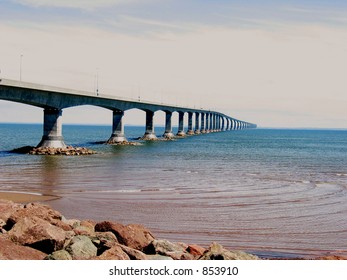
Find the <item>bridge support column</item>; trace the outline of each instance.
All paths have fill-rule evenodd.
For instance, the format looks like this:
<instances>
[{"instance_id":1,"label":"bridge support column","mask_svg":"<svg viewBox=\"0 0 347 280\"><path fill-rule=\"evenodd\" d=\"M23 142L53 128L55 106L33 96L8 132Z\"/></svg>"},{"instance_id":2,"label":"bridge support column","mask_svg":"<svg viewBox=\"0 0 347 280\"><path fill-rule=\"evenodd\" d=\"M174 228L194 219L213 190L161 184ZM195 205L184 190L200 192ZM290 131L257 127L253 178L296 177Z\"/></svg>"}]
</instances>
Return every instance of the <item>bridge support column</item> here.
<instances>
[{"instance_id":1,"label":"bridge support column","mask_svg":"<svg viewBox=\"0 0 347 280\"><path fill-rule=\"evenodd\" d=\"M231 121L231 125L230 123L231 127L230 125L230 130L235 130L235 122L232 118L230 121Z\"/></svg>"},{"instance_id":2,"label":"bridge support column","mask_svg":"<svg viewBox=\"0 0 347 280\"><path fill-rule=\"evenodd\" d=\"M163 137L167 139L171 139L174 138L174 134L172 132L172 120L171 122L172 116L172 112L166 111L166 115L165 130Z\"/></svg>"},{"instance_id":3,"label":"bridge support column","mask_svg":"<svg viewBox=\"0 0 347 280\"><path fill-rule=\"evenodd\" d=\"M221 117L221 131L225 131L226 130L225 127L225 118L223 117Z\"/></svg>"},{"instance_id":4,"label":"bridge support column","mask_svg":"<svg viewBox=\"0 0 347 280\"><path fill-rule=\"evenodd\" d=\"M109 144L113 144L125 142L128 140L125 138L124 131L123 119L124 113L123 111L113 111L113 117L112 134L111 136L107 142Z\"/></svg>"},{"instance_id":5,"label":"bridge support column","mask_svg":"<svg viewBox=\"0 0 347 280\"><path fill-rule=\"evenodd\" d=\"M157 138L154 131L154 125L153 121L154 113L153 111L146 111L146 130L144 135L142 138L142 140L156 140Z\"/></svg>"},{"instance_id":6,"label":"bridge support column","mask_svg":"<svg viewBox=\"0 0 347 280\"><path fill-rule=\"evenodd\" d=\"M211 132L215 132L215 114L212 114L211 117L211 123L210 130Z\"/></svg>"},{"instance_id":7,"label":"bridge support column","mask_svg":"<svg viewBox=\"0 0 347 280\"><path fill-rule=\"evenodd\" d=\"M66 147L62 134L62 110L58 109L47 109L49 108L45 109L44 110L43 136L41 141L38 145L37 147L45 147L58 148L62 148Z\"/></svg>"},{"instance_id":8,"label":"bridge support column","mask_svg":"<svg viewBox=\"0 0 347 280\"><path fill-rule=\"evenodd\" d=\"M178 127L178 131L177 136L185 136L184 127L184 112L178 112L179 114Z\"/></svg>"},{"instance_id":9,"label":"bridge support column","mask_svg":"<svg viewBox=\"0 0 347 280\"><path fill-rule=\"evenodd\" d=\"M193 124L193 114L192 112L188 112L188 129L187 134L190 135L194 135Z\"/></svg>"},{"instance_id":10,"label":"bridge support column","mask_svg":"<svg viewBox=\"0 0 347 280\"><path fill-rule=\"evenodd\" d=\"M206 113L206 126L205 133L210 133L210 115L211 117L210 113Z\"/></svg>"},{"instance_id":11,"label":"bridge support column","mask_svg":"<svg viewBox=\"0 0 347 280\"><path fill-rule=\"evenodd\" d=\"M199 134L201 133L200 130L200 121L199 117L200 115L197 111L195 114L195 134Z\"/></svg>"},{"instance_id":12,"label":"bridge support column","mask_svg":"<svg viewBox=\"0 0 347 280\"><path fill-rule=\"evenodd\" d=\"M205 113L201 113L201 133L206 133L205 126L205 118L206 114Z\"/></svg>"}]
</instances>

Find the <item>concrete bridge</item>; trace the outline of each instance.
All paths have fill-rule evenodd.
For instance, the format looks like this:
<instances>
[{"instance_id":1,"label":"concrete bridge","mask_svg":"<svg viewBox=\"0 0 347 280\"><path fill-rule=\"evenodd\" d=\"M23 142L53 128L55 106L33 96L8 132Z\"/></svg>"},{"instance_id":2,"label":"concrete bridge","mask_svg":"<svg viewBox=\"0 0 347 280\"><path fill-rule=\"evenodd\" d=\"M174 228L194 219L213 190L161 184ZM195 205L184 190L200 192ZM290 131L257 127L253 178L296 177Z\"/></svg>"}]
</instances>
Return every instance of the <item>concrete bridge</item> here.
<instances>
[{"instance_id":1,"label":"concrete bridge","mask_svg":"<svg viewBox=\"0 0 347 280\"><path fill-rule=\"evenodd\" d=\"M199 109L144 102L103 95L98 97L94 93L54 87L11 80L5 79L0 79L0 99L27 104L43 108L44 115L43 134L42 141L37 145L40 147L52 147L57 148L66 146L64 142L62 131L62 119L63 109L76 106L87 105L99 106L113 111L113 124L112 133L108 143L112 144L127 141L124 133L123 118L125 111L136 108L146 112L146 126L143 140L154 140L157 138L154 131L154 127L153 118L156 111L164 111L166 115L165 122L165 132L163 137L168 138L174 138L171 119L174 112L178 112L178 129L177 136L191 135L205 133L252 128L256 128L255 124L250 123L233 118L218 112ZM188 127L186 132L184 128L184 115L188 113ZM195 118L195 124L193 128L193 118Z\"/></svg>"}]
</instances>

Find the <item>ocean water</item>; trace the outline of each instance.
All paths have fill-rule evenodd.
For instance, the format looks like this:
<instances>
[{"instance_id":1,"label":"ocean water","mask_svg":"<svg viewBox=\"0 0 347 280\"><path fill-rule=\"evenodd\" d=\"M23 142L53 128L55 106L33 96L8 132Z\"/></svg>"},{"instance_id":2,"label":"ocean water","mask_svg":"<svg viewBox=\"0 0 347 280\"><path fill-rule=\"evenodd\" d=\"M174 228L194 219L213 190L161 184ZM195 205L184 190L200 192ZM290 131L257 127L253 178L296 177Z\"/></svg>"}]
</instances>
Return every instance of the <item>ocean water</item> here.
<instances>
[{"instance_id":1,"label":"ocean water","mask_svg":"<svg viewBox=\"0 0 347 280\"><path fill-rule=\"evenodd\" d=\"M20 191L59 196L60 199L47 202L69 218L104 220L112 220L127 224L140 222L150 229L156 237L208 246L213 240L230 249L241 249L269 257L308 257L325 254L347 255L347 130L296 130L262 129L223 132L188 137L172 141L152 142L137 146L111 146L94 142L107 140L111 133L111 128L106 126L63 126L65 143L80 146L86 146L97 151L96 155L79 157L39 156L12 154L7 151L21 146L38 144L42 135L42 125L0 124L0 191ZM130 140L143 135L144 127L125 127L126 135ZM157 128L156 133L161 136L164 128Z\"/></svg>"}]
</instances>

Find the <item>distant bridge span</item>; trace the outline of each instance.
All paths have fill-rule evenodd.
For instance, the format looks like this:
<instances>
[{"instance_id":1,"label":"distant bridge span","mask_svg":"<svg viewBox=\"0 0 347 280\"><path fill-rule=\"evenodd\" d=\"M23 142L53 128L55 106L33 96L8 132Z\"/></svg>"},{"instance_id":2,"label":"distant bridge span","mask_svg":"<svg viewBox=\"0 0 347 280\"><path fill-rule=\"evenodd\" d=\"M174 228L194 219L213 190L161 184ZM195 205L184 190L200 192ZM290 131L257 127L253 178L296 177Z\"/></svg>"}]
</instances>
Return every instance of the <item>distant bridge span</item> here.
<instances>
[{"instance_id":1,"label":"distant bridge span","mask_svg":"<svg viewBox=\"0 0 347 280\"><path fill-rule=\"evenodd\" d=\"M239 120L218 112L201 109L168 105L137 100L126 99L118 97L102 95L98 96L94 93L48 86L6 79L0 79L0 99L10 101L36 106L44 109L44 128L42 139L38 146L43 147L65 147L62 131L62 117L63 109L83 105L91 105L105 108L113 111L113 123L112 134L107 143L115 143L127 141L124 134L123 118L125 110L135 109L139 109L146 112L146 128L143 140L153 140L157 138L155 137L153 119L155 111L163 111L166 113L164 138L173 138L172 124L171 120L173 112L178 112L179 116L177 136L190 135L240 129L252 128L256 128L255 124ZM184 129L184 114L188 113L188 128L186 132ZM193 115L195 115L195 127L193 127Z\"/></svg>"}]
</instances>

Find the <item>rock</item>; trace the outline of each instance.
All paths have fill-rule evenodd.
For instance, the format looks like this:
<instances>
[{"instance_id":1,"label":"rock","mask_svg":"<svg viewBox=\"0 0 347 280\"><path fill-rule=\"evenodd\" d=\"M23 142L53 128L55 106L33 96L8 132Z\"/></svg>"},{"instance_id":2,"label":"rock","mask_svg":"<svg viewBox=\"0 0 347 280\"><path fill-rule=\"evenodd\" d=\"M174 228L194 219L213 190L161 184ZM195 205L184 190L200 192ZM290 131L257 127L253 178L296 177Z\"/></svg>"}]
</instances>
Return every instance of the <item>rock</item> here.
<instances>
[{"instance_id":1,"label":"rock","mask_svg":"<svg viewBox=\"0 0 347 280\"><path fill-rule=\"evenodd\" d=\"M170 257L161 255L147 255L147 259L150 260L174 260Z\"/></svg>"},{"instance_id":2,"label":"rock","mask_svg":"<svg viewBox=\"0 0 347 280\"><path fill-rule=\"evenodd\" d=\"M24 217L37 217L46 221L53 225L54 225L63 229L67 231L72 229L72 227L62 221L62 215L58 211L54 210L48 206L38 203L28 203L22 208L17 209L9 218L7 222L13 225L19 220Z\"/></svg>"},{"instance_id":3,"label":"rock","mask_svg":"<svg viewBox=\"0 0 347 280\"><path fill-rule=\"evenodd\" d=\"M195 257L198 258L203 255L206 250L206 249L197 245L193 244L192 245L188 245L187 252L188 252Z\"/></svg>"},{"instance_id":4,"label":"rock","mask_svg":"<svg viewBox=\"0 0 347 280\"><path fill-rule=\"evenodd\" d=\"M34 216L35 217L25 217L19 220L8 233L12 241L16 242L22 245L26 245L39 250L47 254L51 253L56 250L62 249L66 236L65 231L60 228L55 226L44 220Z\"/></svg>"},{"instance_id":5,"label":"rock","mask_svg":"<svg viewBox=\"0 0 347 280\"><path fill-rule=\"evenodd\" d=\"M6 222L2 219L0 219L0 228L1 228L6 225Z\"/></svg>"},{"instance_id":6,"label":"rock","mask_svg":"<svg viewBox=\"0 0 347 280\"><path fill-rule=\"evenodd\" d=\"M216 243L212 243L208 249L199 259L202 260L257 260L258 258L257 256L245 253L246 252L238 251L229 251L222 247L220 244Z\"/></svg>"},{"instance_id":7,"label":"rock","mask_svg":"<svg viewBox=\"0 0 347 280\"><path fill-rule=\"evenodd\" d=\"M5 228L9 218L14 212L23 207L22 205L15 203L11 201L5 200L0 200L0 218L5 224L6 225L1 226ZM11 227L13 225L12 223ZM8 228L7 228L5 229L10 229Z\"/></svg>"},{"instance_id":8,"label":"rock","mask_svg":"<svg viewBox=\"0 0 347 280\"><path fill-rule=\"evenodd\" d=\"M76 147L68 146L64 148L40 147L34 148L26 152L32 155L63 155L70 156L89 155L96 154L96 151L94 151L90 149L82 147Z\"/></svg>"},{"instance_id":9,"label":"rock","mask_svg":"<svg viewBox=\"0 0 347 280\"><path fill-rule=\"evenodd\" d=\"M142 251L146 247L155 239L148 229L141 225L134 224L125 226L121 224L107 221L99 223L95 225L95 231L104 232L109 231L115 234L117 238L119 243L131 248Z\"/></svg>"},{"instance_id":10,"label":"rock","mask_svg":"<svg viewBox=\"0 0 347 280\"><path fill-rule=\"evenodd\" d=\"M97 248L92 242L90 238L86 236L78 235L80 236L74 236L70 242L70 244L65 248L72 257L74 259L89 259L97 256Z\"/></svg>"},{"instance_id":11,"label":"rock","mask_svg":"<svg viewBox=\"0 0 347 280\"><path fill-rule=\"evenodd\" d=\"M82 235L93 236L95 234L94 229L94 227L90 228L91 227L81 226L77 226L77 227L73 229L74 233L77 235Z\"/></svg>"},{"instance_id":12,"label":"rock","mask_svg":"<svg viewBox=\"0 0 347 280\"><path fill-rule=\"evenodd\" d=\"M115 235L111 232L96 232L95 235L95 239L99 240L99 244L97 246L94 241L94 243L98 249L97 255L99 256L100 255L105 251L111 248L116 244L118 244L118 241Z\"/></svg>"},{"instance_id":13,"label":"rock","mask_svg":"<svg viewBox=\"0 0 347 280\"><path fill-rule=\"evenodd\" d=\"M76 219L67 219L63 216L62 215L61 221L66 224L69 225L72 229L78 227L76 226L80 226L81 225L81 221L80 221Z\"/></svg>"},{"instance_id":14,"label":"rock","mask_svg":"<svg viewBox=\"0 0 347 280\"><path fill-rule=\"evenodd\" d=\"M92 259L99 260L130 260L129 256L124 252L120 246L116 245L114 246L108 250L107 250L99 256Z\"/></svg>"},{"instance_id":15,"label":"rock","mask_svg":"<svg viewBox=\"0 0 347 280\"><path fill-rule=\"evenodd\" d=\"M146 255L142 252L135 249L133 249L129 247L122 245L119 244L120 248L128 255L131 260L146 260L148 259Z\"/></svg>"},{"instance_id":16,"label":"rock","mask_svg":"<svg viewBox=\"0 0 347 280\"><path fill-rule=\"evenodd\" d=\"M49 255L45 257L45 260L72 260L72 258L70 254L65 250L59 250L57 251L56 251Z\"/></svg>"},{"instance_id":17,"label":"rock","mask_svg":"<svg viewBox=\"0 0 347 280\"><path fill-rule=\"evenodd\" d=\"M0 260L43 260L46 256L46 254L38 250L28 247L19 245L14 243L10 240L4 236L0 236Z\"/></svg>"},{"instance_id":18,"label":"rock","mask_svg":"<svg viewBox=\"0 0 347 280\"><path fill-rule=\"evenodd\" d=\"M153 240L145 249L146 254L158 254L171 257L172 259L179 260L190 260L195 258L185 250L185 246L178 244L171 243L170 241L166 240Z\"/></svg>"}]
</instances>

